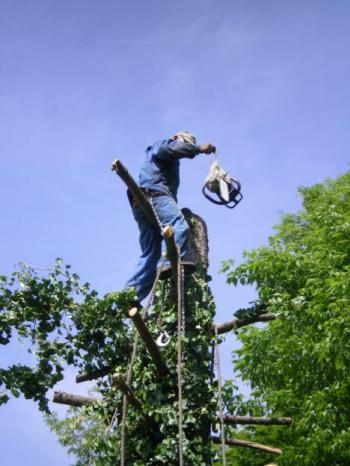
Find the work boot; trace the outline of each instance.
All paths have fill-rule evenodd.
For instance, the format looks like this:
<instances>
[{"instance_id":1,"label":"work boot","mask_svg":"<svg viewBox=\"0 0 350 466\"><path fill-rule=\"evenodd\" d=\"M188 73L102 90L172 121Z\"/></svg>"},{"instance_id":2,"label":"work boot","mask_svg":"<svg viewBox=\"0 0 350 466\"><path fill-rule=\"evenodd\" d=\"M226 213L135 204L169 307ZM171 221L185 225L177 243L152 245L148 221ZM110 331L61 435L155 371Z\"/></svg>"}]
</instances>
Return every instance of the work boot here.
<instances>
[{"instance_id":1,"label":"work boot","mask_svg":"<svg viewBox=\"0 0 350 466\"><path fill-rule=\"evenodd\" d=\"M184 268L185 275L195 272L197 268L196 264L190 261L181 261L181 264ZM159 278L160 280L164 280L170 278L172 275L172 269L170 265L167 265L163 268Z\"/></svg>"}]
</instances>

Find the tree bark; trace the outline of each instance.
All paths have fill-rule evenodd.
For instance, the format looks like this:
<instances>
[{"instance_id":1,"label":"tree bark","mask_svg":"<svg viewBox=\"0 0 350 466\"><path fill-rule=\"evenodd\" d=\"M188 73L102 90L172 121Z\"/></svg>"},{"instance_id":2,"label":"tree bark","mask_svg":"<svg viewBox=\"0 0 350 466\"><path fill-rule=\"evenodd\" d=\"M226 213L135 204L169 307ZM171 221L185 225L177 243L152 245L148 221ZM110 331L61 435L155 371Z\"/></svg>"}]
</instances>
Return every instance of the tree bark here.
<instances>
[{"instance_id":1,"label":"tree bark","mask_svg":"<svg viewBox=\"0 0 350 466\"><path fill-rule=\"evenodd\" d=\"M207 269L209 265L209 261L208 257L209 247L208 237L207 226L204 220L198 215L194 213L188 208L183 208L182 212L190 228L189 238L188 238L186 246L187 250L186 257L183 259L193 262L197 267Z\"/></svg>"},{"instance_id":2,"label":"tree bark","mask_svg":"<svg viewBox=\"0 0 350 466\"><path fill-rule=\"evenodd\" d=\"M226 439L225 441L226 445L233 446L237 446L251 448L259 450L278 455L282 454L282 450L280 449L265 445L245 440L235 439ZM212 436L210 438L213 442L217 444L221 444L221 438Z\"/></svg>"}]
</instances>

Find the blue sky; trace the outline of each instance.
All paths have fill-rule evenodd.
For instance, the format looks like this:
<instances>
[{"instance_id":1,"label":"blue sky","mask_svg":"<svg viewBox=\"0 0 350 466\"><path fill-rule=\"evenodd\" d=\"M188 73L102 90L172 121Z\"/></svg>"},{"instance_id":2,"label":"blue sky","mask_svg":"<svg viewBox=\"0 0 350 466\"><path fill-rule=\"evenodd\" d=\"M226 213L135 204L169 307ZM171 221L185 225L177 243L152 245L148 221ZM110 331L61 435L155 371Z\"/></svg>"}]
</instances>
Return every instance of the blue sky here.
<instances>
[{"instance_id":1,"label":"blue sky","mask_svg":"<svg viewBox=\"0 0 350 466\"><path fill-rule=\"evenodd\" d=\"M201 186L209 168L209 158L204 155L183 162L179 203L192 209L207 221L210 240L210 271L213 277L212 287L218 307L218 321L228 320L234 311L255 297L254 290L227 288L223 275L218 274L221 261L230 258L240 261L242 251L265 244L282 212L295 211L301 207L295 190L301 185L308 186L348 171L350 104L349 70L350 8L348 1L271 1L202 0L163 2L156 0L143 1L41 0L0 0L0 185L2 211L0 267L3 274L11 273L16 262L23 260L35 266L49 267L56 257L63 257L81 277L103 293L121 288L131 273L138 257L138 234L125 197L125 188L110 168L112 160L118 156L135 177L146 146L183 128L195 133L199 142L212 142L218 146L219 163L242 182L244 201L233 211L211 204L201 196ZM65 466L72 463L43 422L33 403L15 399L1 409L0 440L3 465ZM19 360L24 350L14 345L1 351L1 364ZM74 374L70 372L58 388L84 394L88 388L74 385ZM231 375L229 351L236 345L231 335L223 346L226 378Z\"/></svg>"}]
</instances>

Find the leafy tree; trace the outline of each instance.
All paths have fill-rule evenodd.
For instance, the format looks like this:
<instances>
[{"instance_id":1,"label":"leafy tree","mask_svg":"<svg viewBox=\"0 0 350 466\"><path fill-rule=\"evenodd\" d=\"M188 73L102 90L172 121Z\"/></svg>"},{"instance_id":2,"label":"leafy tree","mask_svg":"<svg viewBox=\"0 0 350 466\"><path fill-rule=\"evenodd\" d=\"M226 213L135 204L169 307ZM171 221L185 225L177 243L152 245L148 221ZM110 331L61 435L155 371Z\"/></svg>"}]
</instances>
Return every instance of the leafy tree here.
<instances>
[{"instance_id":1,"label":"leafy tree","mask_svg":"<svg viewBox=\"0 0 350 466\"><path fill-rule=\"evenodd\" d=\"M122 404L122 395L113 384L112 373L118 371L125 376L130 363L134 331L125 316L135 298L132 290L109 294L101 298L88 284L80 285L78 275L70 273L70 268L58 260L49 276L41 276L34 268L24 267L9 278L1 276L0 299L0 342L5 345L20 337L37 360L36 365L15 365L0 370L1 403L6 402L11 395L18 397L21 393L27 398L37 400L41 410L48 412L47 390L63 378L64 368L69 364L84 372L110 367L110 376L98 382L99 402L84 410L88 413L79 419L69 419L65 425L51 418L51 426L59 433L63 445L71 445L71 451L81 450L79 445L84 447L78 457L83 465L87 456L97 464L113 464L119 461L120 427ZM139 413L129 407L126 426L128 440L125 446L127 465L174 464L178 459L177 386L177 337L176 288L170 280L158 286L154 305L149 310L147 325L154 336L158 334L161 325L172 337L169 345L163 348L162 355L169 370L169 377L159 378L147 351L141 344L135 360L132 387L144 410L152 419L157 428L152 430ZM186 460L193 464L210 464L212 453L208 437L211 423L215 421L216 402L215 397L215 384L210 382L212 373L211 366L210 345L212 338L212 324L215 308L212 296L208 287L206 273L203 271L186 278L185 300L186 318L186 335L183 339L184 448ZM109 434L93 435L100 426L109 424L114 411L118 413L115 426ZM73 424L75 433L70 429Z\"/></svg>"},{"instance_id":2,"label":"leafy tree","mask_svg":"<svg viewBox=\"0 0 350 466\"><path fill-rule=\"evenodd\" d=\"M281 465L350 465L349 440L349 332L350 178L347 174L338 179L300 190L305 205L299 214L284 216L268 246L246 253L244 262L233 270L229 261L224 266L229 284L256 284L260 303L267 303L268 310L278 314L278 319L263 328L247 327L237 331L243 347L234 354L235 369L252 387L252 397L246 402L237 392L237 388L229 381L225 384L223 395L227 413L241 415L290 415L294 421L292 428L271 427L227 428L228 436L246 438L284 448L284 455L277 461ZM86 283L82 285L78 276L58 259L51 273L43 275L30 267L24 267L9 277L0 277L0 344L7 345L19 339L26 344L36 361L35 365L16 364L0 370L1 403L21 394L38 402L41 410L48 412L47 390L63 378L65 366L70 365L87 372L106 367L125 375L129 366L135 332L125 315L135 297L131 290L101 296ZM130 407L126 422L126 465L178 464L176 369L177 298L173 283L168 281L156 287L154 303L147 316L147 325L154 336L159 334L160 327L165 328L172 337L169 345L162 350L162 356L169 370L169 377L159 378L147 351L141 346L136 357L131 387L157 428L149 428L142 415ZM183 339L184 405L184 451L187 464L208 465L219 461L218 450L207 441L211 426L216 427L217 383L213 378L210 347L213 340L212 325L215 307L204 270L186 279L185 303L186 313L186 335ZM122 396L109 375L97 384L98 402L69 414L63 422L52 417L47 421L62 441L77 457L77 464L108 465L118 463L120 455ZM231 448L229 465L262 466L274 459L264 453ZM249 310L240 310L237 318L259 312L259 305ZM116 413L116 422L110 427L112 415Z\"/></svg>"},{"instance_id":3,"label":"leafy tree","mask_svg":"<svg viewBox=\"0 0 350 466\"><path fill-rule=\"evenodd\" d=\"M303 200L303 208L299 213L284 215L274 234L269 240L269 245L246 253L244 262L227 274L227 283L256 285L260 300L269 303L269 307L279 318L263 328L247 327L238 332L243 346L234 354L234 367L242 378L250 383L252 388L252 399L248 408L252 415L264 407L265 415L270 413L288 415L293 418L293 425L290 429L273 428L264 434L264 440L268 443L270 438L274 445L284 445L284 454L278 461L278 465L323 466L337 465L345 466L350 464L350 311L350 172L337 179L299 190ZM255 453L236 449L231 452L233 464L252 465L256 466L266 464ZM262 428L253 430L258 440L262 439ZM245 409L243 402L239 409Z\"/></svg>"}]
</instances>

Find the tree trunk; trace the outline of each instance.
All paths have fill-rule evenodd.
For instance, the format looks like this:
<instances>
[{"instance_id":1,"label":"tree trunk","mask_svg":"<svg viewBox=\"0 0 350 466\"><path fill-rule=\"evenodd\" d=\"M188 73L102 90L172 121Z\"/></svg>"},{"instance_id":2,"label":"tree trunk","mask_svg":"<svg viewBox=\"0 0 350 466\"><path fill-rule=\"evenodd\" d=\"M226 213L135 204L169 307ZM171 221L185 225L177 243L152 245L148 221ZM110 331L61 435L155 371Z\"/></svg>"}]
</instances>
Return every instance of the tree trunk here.
<instances>
[{"instance_id":1,"label":"tree trunk","mask_svg":"<svg viewBox=\"0 0 350 466\"><path fill-rule=\"evenodd\" d=\"M207 226L205 222L201 217L193 213L189 208L183 208L182 212L187 222L190 227L190 232L189 237L187 243L187 253L184 259L195 263L197 267L207 269L209 265L208 252L209 252L208 237Z\"/></svg>"}]
</instances>

